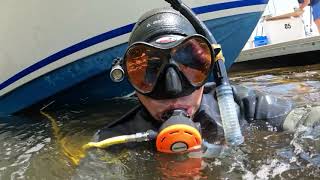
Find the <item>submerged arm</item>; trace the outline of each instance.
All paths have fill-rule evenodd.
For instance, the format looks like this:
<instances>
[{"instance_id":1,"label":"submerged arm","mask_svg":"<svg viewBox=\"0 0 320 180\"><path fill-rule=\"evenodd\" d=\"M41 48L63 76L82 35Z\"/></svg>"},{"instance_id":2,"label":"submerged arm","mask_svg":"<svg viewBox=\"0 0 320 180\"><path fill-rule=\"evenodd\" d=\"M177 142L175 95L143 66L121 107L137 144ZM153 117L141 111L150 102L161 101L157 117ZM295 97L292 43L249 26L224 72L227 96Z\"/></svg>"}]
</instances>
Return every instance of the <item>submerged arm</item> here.
<instances>
[{"instance_id":1,"label":"submerged arm","mask_svg":"<svg viewBox=\"0 0 320 180\"><path fill-rule=\"evenodd\" d=\"M235 96L235 100L240 107L241 111L241 115L250 123L256 120L260 120L267 121L271 125L278 129L282 129L282 125L285 119L290 112L294 107L292 102L288 100L279 98L253 90L243 86L233 86L233 91Z\"/></svg>"},{"instance_id":2,"label":"submerged arm","mask_svg":"<svg viewBox=\"0 0 320 180\"><path fill-rule=\"evenodd\" d=\"M243 86L233 86L233 90L235 95L235 101L239 104L241 111L242 115L248 122L252 122L255 120L263 120L267 122L278 130L282 130L293 131L301 125L312 127L320 124L320 107L295 107L291 101L266 94L262 93L258 91L252 90Z\"/></svg>"}]
</instances>

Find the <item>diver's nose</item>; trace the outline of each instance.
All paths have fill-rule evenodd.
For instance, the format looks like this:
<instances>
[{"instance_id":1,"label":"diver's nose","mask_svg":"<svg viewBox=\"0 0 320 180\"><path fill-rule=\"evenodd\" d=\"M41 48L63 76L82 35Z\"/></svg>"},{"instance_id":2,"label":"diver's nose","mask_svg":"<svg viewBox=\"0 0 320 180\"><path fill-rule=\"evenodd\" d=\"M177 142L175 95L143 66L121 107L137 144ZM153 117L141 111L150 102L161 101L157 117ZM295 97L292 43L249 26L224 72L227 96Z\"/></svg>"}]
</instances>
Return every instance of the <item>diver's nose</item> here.
<instances>
[{"instance_id":1,"label":"diver's nose","mask_svg":"<svg viewBox=\"0 0 320 180\"><path fill-rule=\"evenodd\" d=\"M181 81L179 76L173 67L169 67L166 72L165 80L167 81L165 82L166 88L166 93L170 94L171 95L175 95L180 93L181 91L182 93L182 86Z\"/></svg>"}]
</instances>

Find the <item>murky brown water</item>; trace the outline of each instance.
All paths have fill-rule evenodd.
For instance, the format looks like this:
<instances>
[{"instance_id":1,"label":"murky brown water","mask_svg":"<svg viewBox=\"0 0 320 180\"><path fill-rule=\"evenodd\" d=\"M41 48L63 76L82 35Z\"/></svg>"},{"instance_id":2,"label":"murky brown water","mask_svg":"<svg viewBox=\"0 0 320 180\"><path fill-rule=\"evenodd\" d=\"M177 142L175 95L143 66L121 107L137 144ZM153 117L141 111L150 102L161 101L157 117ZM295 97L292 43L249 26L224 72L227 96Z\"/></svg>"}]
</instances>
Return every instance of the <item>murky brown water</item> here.
<instances>
[{"instance_id":1,"label":"murky brown water","mask_svg":"<svg viewBox=\"0 0 320 180\"><path fill-rule=\"evenodd\" d=\"M320 128L316 129L301 130L293 134L282 132L274 132L271 128L263 129L252 124L250 133L246 137L245 144L239 149L216 158L209 158L200 160L180 157L166 157L144 148L125 151L126 156L121 156L117 159L104 159L106 163L100 166L95 165L94 171L83 168L82 174L86 173L94 178L98 178L105 174L104 179L174 179L178 178L185 179L288 179L295 178L299 179L320 178ZM108 122L120 116L137 102L133 99L115 100L89 108L77 107L26 116L14 116L0 118L0 179L71 179L77 172L77 164L80 158L84 156L81 146L89 141L95 131ZM320 64L311 66L282 68L262 71L234 73L230 76L233 83L240 84L282 97L290 98L300 105L319 105L320 99ZM120 168L107 169L108 162L117 164ZM130 154L133 158L128 158Z\"/></svg>"}]
</instances>

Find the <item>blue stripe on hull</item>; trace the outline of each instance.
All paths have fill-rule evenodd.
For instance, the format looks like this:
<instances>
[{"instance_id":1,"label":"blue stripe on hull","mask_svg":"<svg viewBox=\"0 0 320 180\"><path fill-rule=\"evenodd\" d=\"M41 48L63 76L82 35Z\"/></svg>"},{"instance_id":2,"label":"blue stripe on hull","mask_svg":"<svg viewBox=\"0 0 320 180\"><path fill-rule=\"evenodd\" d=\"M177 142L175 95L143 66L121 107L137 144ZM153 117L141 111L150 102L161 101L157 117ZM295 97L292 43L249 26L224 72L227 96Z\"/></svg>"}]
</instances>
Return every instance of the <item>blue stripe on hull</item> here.
<instances>
[{"instance_id":1,"label":"blue stripe on hull","mask_svg":"<svg viewBox=\"0 0 320 180\"><path fill-rule=\"evenodd\" d=\"M63 90L70 89L51 99L55 99L57 103L75 103L80 102L80 99L85 99L89 102L94 102L109 98L122 96L132 92L132 87L125 81L118 83L113 83L110 79L108 70L110 70L112 60L116 57L122 56L127 46L126 44L120 45L84 58L51 72L32 81L18 88L12 92L0 98L0 114L10 114L19 111L53 95ZM226 65L229 68L236 58L245 44L258 21L262 13L249 13L240 15L221 18L205 22L206 24L213 33L216 39L222 46L225 56L227 60ZM74 89L70 87L75 86Z\"/></svg>"},{"instance_id":2,"label":"blue stripe on hull","mask_svg":"<svg viewBox=\"0 0 320 180\"><path fill-rule=\"evenodd\" d=\"M269 0L242 0L238 1L226 2L224 3L214 4L206 6L199 7L191 9L197 14L201 14L209 12L211 12L228 9L240 7L256 5L264 4L268 4L268 2Z\"/></svg>"}]
</instances>

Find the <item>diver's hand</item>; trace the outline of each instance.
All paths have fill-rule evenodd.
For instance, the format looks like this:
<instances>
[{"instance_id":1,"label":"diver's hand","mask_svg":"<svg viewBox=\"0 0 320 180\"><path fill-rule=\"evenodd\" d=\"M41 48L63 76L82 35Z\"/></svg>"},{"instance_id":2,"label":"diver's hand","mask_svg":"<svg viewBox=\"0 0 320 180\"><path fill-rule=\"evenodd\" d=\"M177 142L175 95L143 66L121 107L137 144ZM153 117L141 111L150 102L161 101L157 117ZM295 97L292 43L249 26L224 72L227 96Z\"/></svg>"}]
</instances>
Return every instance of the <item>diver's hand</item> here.
<instances>
[{"instance_id":1,"label":"diver's hand","mask_svg":"<svg viewBox=\"0 0 320 180\"><path fill-rule=\"evenodd\" d=\"M288 100L279 98L253 90L243 86L232 86L235 100L240 107L241 115L249 122L256 120L263 120L269 122L272 126L280 128L282 127L282 124L287 115L293 108L293 103Z\"/></svg>"},{"instance_id":2,"label":"diver's hand","mask_svg":"<svg viewBox=\"0 0 320 180\"><path fill-rule=\"evenodd\" d=\"M315 106L317 107L302 107L296 108L291 111L286 118L284 122L283 127L284 130L293 131L299 127L301 125L309 127L314 127L318 125L320 125L320 106Z\"/></svg>"}]
</instances>

